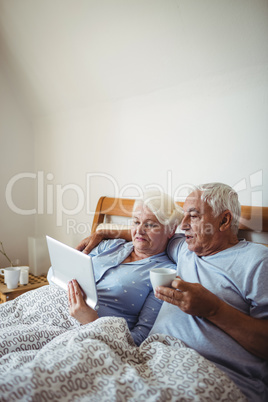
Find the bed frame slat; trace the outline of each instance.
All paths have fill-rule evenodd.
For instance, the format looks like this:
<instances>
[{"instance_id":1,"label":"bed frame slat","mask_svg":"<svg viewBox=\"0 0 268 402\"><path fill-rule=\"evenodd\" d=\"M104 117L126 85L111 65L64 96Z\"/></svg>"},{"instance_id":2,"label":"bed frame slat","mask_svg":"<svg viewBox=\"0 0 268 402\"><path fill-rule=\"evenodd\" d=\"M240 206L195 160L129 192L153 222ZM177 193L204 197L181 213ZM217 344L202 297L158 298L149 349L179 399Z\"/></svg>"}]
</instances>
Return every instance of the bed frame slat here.
<instances>
[{"instance_id":1,"label":"bed frame slat","mask_svg":"<svg viewBox=\"0 0 268 402\"><path fill-rule=\"evenodd\" d=\"M105 216L114 216L131 217L133 206L135 201L134 199L130 199L107 197L104 196L99 199L93 221L92 228L92 233L95 232L98 225L104 222ZM239 229L250 231L263 232L268 232L268 207L244 206L244 204L241 208L241 215ZM183 206L183 202L178 202L179 206Z\"/></svg>"}]
</instances>

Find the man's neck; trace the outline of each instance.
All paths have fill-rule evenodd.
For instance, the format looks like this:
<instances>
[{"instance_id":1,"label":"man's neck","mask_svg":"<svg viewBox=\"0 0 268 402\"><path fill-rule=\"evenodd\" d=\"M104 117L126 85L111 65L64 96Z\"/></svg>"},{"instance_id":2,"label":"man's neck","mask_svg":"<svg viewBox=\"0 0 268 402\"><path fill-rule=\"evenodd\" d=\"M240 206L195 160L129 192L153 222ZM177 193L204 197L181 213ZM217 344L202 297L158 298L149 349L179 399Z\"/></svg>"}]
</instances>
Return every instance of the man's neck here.
<instances>
[{"instance_id":1,"label":"man's neck","mask_svg":"<svg viewBox=\"0 0 268 402\"><path fill-rule=\"evenodd\" d=\"M220 242L219 241L219 246L215 248L216 249L210 251L206 254L199 255L197 254L198 256L203 257L217 254L218 253L230 248L234 246L239 243L239 241L236 235L232 235L225 239L221 239L223 240Z\"/></svg>"}]
</instances>

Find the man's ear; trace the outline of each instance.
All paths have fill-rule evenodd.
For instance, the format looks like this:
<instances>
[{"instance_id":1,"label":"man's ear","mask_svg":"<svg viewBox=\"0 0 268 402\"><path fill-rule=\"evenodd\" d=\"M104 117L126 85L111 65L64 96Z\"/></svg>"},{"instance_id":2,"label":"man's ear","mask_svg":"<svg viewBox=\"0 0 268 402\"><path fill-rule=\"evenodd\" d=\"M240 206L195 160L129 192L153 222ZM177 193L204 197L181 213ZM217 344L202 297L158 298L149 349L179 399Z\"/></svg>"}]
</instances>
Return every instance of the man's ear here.
<instances>
[{"instance_id":1,"label":"man's ear","mask_svg":"<svg viewBox=\"0 0 268 402\"><path fill-rule=\"evenodd\" d=\"M220 224L219 230L221 231L225 231L230 228L232 220L233 219L232 216L231 212L229 210L225 210L221 215Z\"/></svg>"}]
</instances>

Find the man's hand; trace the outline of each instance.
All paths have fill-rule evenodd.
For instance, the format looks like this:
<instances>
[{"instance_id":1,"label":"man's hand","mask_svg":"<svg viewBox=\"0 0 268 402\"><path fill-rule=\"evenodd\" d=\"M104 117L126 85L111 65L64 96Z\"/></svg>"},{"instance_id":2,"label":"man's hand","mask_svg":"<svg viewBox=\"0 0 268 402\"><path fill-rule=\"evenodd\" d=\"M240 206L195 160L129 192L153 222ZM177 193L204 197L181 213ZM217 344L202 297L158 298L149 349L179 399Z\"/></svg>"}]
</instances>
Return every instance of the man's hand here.
<instances>
[{"instance_id":1,"label":"man's hand","mask_svg":"<svg viewBox=\"0 0 268 402\"><path fill-rule=\"evenodd\" d=\"M172 288L164 287L161 286L157 288L155 293L156 297L169 303L173 304L177 306L184 312L191 315L206 318L208 318L216 314L220 307L223 302L215 295L201 285L197 283L191 283L183 281L179 276L172 283Z\"/></svg>"},{"instance_id":2,"label":"man's hand","mask_svg":"<svg viewBox=\"0 0 268 402\"><path fill-rule=\"evenodd\" d=\"M77 280L73 280L68 283L68 295L69 311L70 315L82 324L86 324L91 322L99 318L97 312L88 306L85 301L83 295L82 291L78 284Z\"/></svg>"},{"instance_id":3,"label":"man's hand","mask_svg":"<svg viewBox=\"0 0 268 402\"><path fill-rule=\"evenodd\" d=\"M89 254L101 241L105 239L104 233L103 235L101 231L100 232L96 232L90 236L84 239L80 242L76 248L78 250L86 254Z\"/></svg>"},{"instance_id":4,"label":"man's hand","mask_svg":"<svg viewBox=\"0 0 268 402\"><path fill-rule=\"evenodd\" d=\"M103 240L112 239L118 239L118 238L126 240L128 242L132 240L131 234L131 230L129 229L118 230L114 229L103 229L94 233L90 236L81 241L76 248L77 250L81 251L86 254L89 254L92 250L94 248Z\"/></svg>"},{"instance_id":5,"label":"man's hand","mask_svg":"<svg viewBox=\"0 0 268 402\"><path fill-rule=\"evenodd\" d=\"M241 312L220 299L201 285L197 283L192 283L186 282L178 277L172 282L172 288L164 287L160 287L156 288L155 296L160 299L177 306L184 312L191 315L201 317L208 320L228 334L249 352L265 360L268 360L268 320L255 318Z\"/></svg>"}]
</instances>

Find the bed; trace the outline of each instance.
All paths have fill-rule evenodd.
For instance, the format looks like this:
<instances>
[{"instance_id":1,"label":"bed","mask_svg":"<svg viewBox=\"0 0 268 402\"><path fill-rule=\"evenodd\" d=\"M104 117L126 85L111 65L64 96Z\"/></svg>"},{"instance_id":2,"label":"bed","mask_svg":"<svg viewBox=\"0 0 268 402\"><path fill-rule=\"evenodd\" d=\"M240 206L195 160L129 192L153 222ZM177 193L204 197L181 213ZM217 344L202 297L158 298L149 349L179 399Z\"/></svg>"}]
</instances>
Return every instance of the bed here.
<instances>
[{"instance_id":1,"label":"bed","mask_svg":"<svg viewBox=\"0 0 268 402\"><path fill-rule=\"evenodd\" d=\"M93 220L91 234L103 227L107 228L126 229L129 225L135 199L107 197L103 196L98 201ZM239 228L239 237L243 237L250 241L261 243L267 246L268 240L268 207L249 206L241 205L241 214ZM183 207L183 202L176 202L181 207Z\"/></svg>"},{"instance_id":2,"label":"bed","mask_svg":"<svg viewBox=\"0 0 268 402\"><path fill-rule=\"evenodd\" d=\"M15 299L0 306L0 401L7 401L123 401L246 401L244 397L232 381L212 363L187 346L178 339L160 334L151 335L138 347L134 344L124 318L104 317L92 323L82 326L68 314L67 293L56 286L50 285L26 293ZM103 197L98 202L92 228L94 233L100 225L107 224L118 227L113 218L117 217L129 220L134 200ZM243 207L240 230L258 231L264 235L268 230L268 208ZM120 227L124 229L128 222L120 222Z\"/></svg>"}]
</instances>

